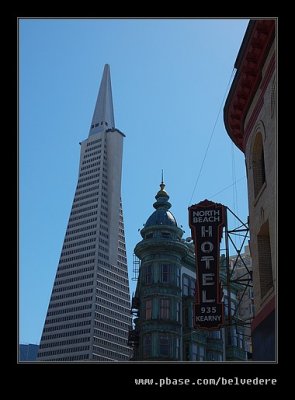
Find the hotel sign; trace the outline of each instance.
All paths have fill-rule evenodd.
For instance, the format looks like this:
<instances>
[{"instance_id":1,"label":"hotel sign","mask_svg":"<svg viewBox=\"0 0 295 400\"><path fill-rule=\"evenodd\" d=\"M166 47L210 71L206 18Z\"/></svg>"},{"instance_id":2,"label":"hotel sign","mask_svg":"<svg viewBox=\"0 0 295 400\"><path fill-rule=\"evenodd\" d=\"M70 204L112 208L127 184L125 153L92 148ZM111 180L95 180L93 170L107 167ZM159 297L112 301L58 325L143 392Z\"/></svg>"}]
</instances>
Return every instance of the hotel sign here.
<instances>
[{"instance_id":1,"label":"hotel sign","mask_svg":"<svg viewBox=\"0 0 295 400\"><path fill-rule=\"evenodd\" d=\"M203 201L190 207L189 208L189 222L195 247L196 265L197 270L196 291L196 301L194 315L194 324L195 328L212 329L218 329L223 324L224 320L223 304L221 300L219 273L220 245L222 234L222 230L225 224L226 218L226 208L222 204L216 203L206 200Z\"/></svg>"}]
</instances>

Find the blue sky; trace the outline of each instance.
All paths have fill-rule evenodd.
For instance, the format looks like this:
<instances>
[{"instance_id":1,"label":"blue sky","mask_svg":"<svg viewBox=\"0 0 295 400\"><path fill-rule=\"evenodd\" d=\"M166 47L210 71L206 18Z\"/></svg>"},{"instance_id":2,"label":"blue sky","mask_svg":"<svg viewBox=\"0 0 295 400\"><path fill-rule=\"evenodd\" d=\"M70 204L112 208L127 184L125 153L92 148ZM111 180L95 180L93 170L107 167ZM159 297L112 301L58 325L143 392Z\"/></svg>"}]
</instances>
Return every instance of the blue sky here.
<instances>
[{"instance_id":1,"label":"blue sky","mask_svg":"<svg viewBox=\"0 0 295 400\"><path fill-rule=\"evenodd\" d=\"M85 139L88 135L104 64L110 63L116 127L126 134L124 141L122 194L131 294L136 287L132 279L132 256L135 245L141 239L139 231L153 210L154 197L159 189L162 168L172 207L171 211L185 231L184 237L190 236L187 207L206 198L225 204L246 222L248 211L244 156L232 143L224 128L223 117L223 101L234 67L234 63L248 23L246 19L20 19L19 24L19 169L20 176L19 219L19 339L21 343L39 343L72 203L77 181L80 151L79 142ZM215 123L215 127L210 146L197 183L197 179Z\"/></svg>"}]
</instances>

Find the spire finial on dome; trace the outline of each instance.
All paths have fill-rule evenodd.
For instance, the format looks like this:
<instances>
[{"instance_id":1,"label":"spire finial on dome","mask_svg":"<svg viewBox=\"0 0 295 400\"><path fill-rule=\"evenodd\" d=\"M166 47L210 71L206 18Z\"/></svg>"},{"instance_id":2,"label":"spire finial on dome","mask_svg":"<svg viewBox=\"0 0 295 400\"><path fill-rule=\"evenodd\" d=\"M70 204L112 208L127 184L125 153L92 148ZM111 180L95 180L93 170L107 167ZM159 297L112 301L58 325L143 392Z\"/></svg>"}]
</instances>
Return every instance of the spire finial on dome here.
<instances>
[{"instance_id":1,"label":"spire finial on dome","mask_svg":"<svg viewBox=\"0 0 295 400\"><path fill-rule=\"evenodd\" d=\"M162 172L162 178L160 186L160 190L157 193L155 197L157 201L153 204L154 208L163 207L167 208L168 210L171 206L171 204L167 201L169 200L169 196L165 189L165 186L163 174L163 169Z\"/></svg>"},{"instance_id":2,"label":"spire finial on dome","mask_svg":"<svg viewBox=\"0 0 295 400\"><path fill-rule=\"evenodd\" d=\"M173 215L169 210L171 208L171 204L169 201L169 196L165 189L164 178L162 169L161 183L160 185L161 189L157 193L155 197L156 201L153 206L156 210L148 219L145 225L145 228L150 226L157 225L171 225L177 227L177 223Z\"/></svg>"},{"instance_id":3,"label":"spire finial on dome","mask_svg":"<svg viewBox=\"0 0 295 400\"><path fill-rule=\"evenodd\" d=\"M165 187L164 181L164 177L163 170L162 168L162 173L161 184L160 185L161 191L163 191Z\"/></svg>"}]
</instances>

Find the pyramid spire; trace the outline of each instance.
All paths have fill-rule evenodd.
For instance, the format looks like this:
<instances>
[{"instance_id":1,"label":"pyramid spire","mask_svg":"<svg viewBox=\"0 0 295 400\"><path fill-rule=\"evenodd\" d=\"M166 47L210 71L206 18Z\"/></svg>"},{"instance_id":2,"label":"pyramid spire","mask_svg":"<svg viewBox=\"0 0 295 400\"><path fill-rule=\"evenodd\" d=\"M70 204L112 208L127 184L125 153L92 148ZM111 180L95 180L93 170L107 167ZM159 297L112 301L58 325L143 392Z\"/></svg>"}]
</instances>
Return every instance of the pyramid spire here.
<instances>
[{"instance_id":1,"label":"pyramid spire","mask_svg":"<svg viewBox=\"0 0 295 400\"><path fill-rule=\"evenodd\" d=\"M114 118L113 106L112 95L111 83L110 72L110 67L107 63L104 68L103 74L100 86L95 108L90 129L89 136L108 129L115 127Z\"/></svg>"}]
</instances>

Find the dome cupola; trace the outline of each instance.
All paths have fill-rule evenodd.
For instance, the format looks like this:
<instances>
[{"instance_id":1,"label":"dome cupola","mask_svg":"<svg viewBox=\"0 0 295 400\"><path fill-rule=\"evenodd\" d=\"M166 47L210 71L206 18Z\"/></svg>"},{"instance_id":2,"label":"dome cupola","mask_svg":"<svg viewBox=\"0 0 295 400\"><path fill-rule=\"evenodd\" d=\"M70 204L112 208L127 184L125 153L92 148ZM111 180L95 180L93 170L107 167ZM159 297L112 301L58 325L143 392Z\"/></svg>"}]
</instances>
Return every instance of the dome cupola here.
<instances>
[{"instance_id":1,"label":"dome cupola","mask_svg":"<svg viewBox=\"0 0 295 400\"><path fill-rule=\"evenodd\" d=\"M155 197L157 201L152 206L157 210L149 217L144 226L145 228L156 225L168 225L177 227L177 223L175 218L173 214L169 210L171 207L171 203L167 200L169 200L169 196L165 189L165 185L162 178L162 181L160 185L160 189Z\"/></svg>"}]
</instances>

